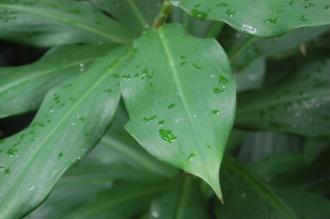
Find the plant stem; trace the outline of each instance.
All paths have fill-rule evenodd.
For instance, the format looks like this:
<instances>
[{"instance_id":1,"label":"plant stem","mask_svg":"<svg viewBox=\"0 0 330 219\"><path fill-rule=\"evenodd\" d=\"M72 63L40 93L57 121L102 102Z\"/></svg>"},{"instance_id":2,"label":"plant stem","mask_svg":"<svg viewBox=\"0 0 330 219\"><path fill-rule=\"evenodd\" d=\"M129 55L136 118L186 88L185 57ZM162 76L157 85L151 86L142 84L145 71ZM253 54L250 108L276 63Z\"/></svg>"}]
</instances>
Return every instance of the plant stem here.
<instances>
[{"instance_id":1,"label":"plant stem","mask_svg":"<svg viewBox=\"0 0 330 219\"><path fill-rule=\"evenodd\" d=\"M157 28L161 26L162 24L166 22L167 18L168 18L172 11L172 6L169 0L164 0L160 11L158 15L157 16L154 21L153 26Z\"/></svg>"}]
</instances>

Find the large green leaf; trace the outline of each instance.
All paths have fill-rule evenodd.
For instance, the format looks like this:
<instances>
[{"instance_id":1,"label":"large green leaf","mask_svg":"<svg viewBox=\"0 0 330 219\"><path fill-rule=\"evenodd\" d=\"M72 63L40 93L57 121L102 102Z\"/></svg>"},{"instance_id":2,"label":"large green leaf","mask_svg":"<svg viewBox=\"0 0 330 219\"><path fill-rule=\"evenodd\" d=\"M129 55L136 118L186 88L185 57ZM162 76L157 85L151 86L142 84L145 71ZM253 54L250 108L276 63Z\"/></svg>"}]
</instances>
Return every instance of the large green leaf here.
<instances>
[{"instance_id":1,"label":"large green leaf","mask_svg":"<svg viewBox=\"0 0 330 219\"><path fill-rule=\"evenodd\" d=\"M187 12L196 17L202 19L221 21L225 22L236 29L253 35L266 37L279 35L292 29L308 26L316 26L330 24L330 4L328 0L257 0L259 1L251 0L172 0L173 4L180 6Z\"/></svg>"},{"instance_id":2,"label":"large green leaf","mask_svg":"<svg viewBox=\"0 0 330 219\"><path fill-rule=\"evenodd\" d=\"M143 30L151 26L159 10L160 10L161 0L91 0L95 5L102 10L104 10L126 25L132 31L137 34L141 33Z\"/></svg>"},{"instance_id":3,"label":"large green leaf","mask_svg":"<svg viewBox=\"0 0 330 219\"><path fill-rule=\"evenodd\" d=\"M103 191L93 200L83 206L79 208L74 210L70 213L65 216L64 219L91 219L89 218L106 219L110 218L113 219L131 219L147 210L149 205L153 198L166 189L166 184L162 183L152 184L132 184L124 183L126 184L116 185L108 191Z\"/></svg>"},{"instance_id":4,"label":"large green leaf","mask_svg":"<svg viewBox=\"0 0 330 219\"><path fill-rule=\"evenodd\" d=\"M0 38L5 40L16 41L38 46L49 46L76 43L100 43L104 42L123 43L129 42L132 34L121 24L116 21L112 20L99 11L93 9L92 5L86 2L79 2L72 0L2 0L0 3Z\"/></svg>"},{"instance_id":5,"label":"large green leaf","mask_svg":"<svg viewBox=\"0 0 330 219\"><path fill-rule=\"evenodd\" d=\"M297 215L281 197L275 193L273 189L268 186L267 183L262 180L254 174L241 166L238 162L230 158L224 160L221 171L221 176L225 205L219 205L217 213L219 219L225 219L242 218L243 214L245 219L267 218L278 219L298 219Z\"/></svg>"},{"instance_id":6,"label":"large green leaf","mask_svg":"<svg viewBox=\"0 0 330 219\"><path fill-rule=\"evenodd\" d=\"M48 93L38 113L30 126L22 132L1 142L0 147L1 151L0 156L1 165L0 186L0 210L2 219L17 218L29 212L35 207L46 197L65 170L89 151L100 139L108 127L114 115L120 97L119 84L117 73L122 63L126 61L131 53L124 49L119 49L112 52L107 56L96 61L92 67L84 74L74 80L68 81Z\"/></svg>"},{"instance_id":7,"label":"large green leaf","mask_svg":"<svg viewBox=\"0 0 330 219\"><path fill-rule=\"evenodd\" d=\"M111 47L107 46L65 46L50 50L46 55L36 62L27 66L17 67L0 67L0 119L10 115L14 115L34 110L39 106L46 93L52 88L65 80L85 71L93 60L106 54Z\"/></svg>"},{"instance_id":8,"label":"large green leaf","mask_svg":"<svg viewBox=\"0 0 330 219\"><path fill-rule=\"evenodd\" d=\"M206 207L204 198L202 196L201 191L200 182L191 176L181 176L176 179L169 187L165 194L155 200L151 205L149 215L149 219L187 219L185 218L194 219L204 219L208 218L206 212Z\"/></svg>"},{"instance_id":9,"label":"large green leaf","mask_svg":"<svg viewBox=\"0 0 330 219\"><path fill-rule=\"evenodd\" d=\"M131 62L124 71L122 85L122 91L129 114L130 120L125 127L129 133L148 151L159 159L200 177L210 184L221 199L221 194L218 176L218 172L229 133L231 129L235 112L235 83L230 73L230 68L225 53L215 40L209 39L203 40L187 35L180 26L173 24L148 31L134 43L135 55Z\"/></svg>"},{"instance_id":10,"label":"large green leaf","mask_svg":"<svg viewBox=\"0 0 330 219\"><path fill-rule=\"evenodd\" d=\"M265 89L255 93L251 93L244 96L240 99L237 116L237 126L262 129L269 129L303 135L313 137L330 135L330 116L329 112L330 100L330 60L324 60L305 65L295 74L280 84L276 86Z\"/></svg>"}]
</instances>

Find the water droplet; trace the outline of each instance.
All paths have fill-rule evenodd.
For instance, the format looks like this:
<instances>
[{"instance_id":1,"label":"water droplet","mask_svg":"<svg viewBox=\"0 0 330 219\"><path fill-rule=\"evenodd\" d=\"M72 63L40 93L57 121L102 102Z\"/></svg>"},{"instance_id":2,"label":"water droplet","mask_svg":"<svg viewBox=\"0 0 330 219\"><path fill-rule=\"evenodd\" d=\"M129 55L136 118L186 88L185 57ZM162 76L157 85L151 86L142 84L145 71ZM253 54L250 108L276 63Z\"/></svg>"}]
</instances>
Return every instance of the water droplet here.
<instances>
[{"instance_id":1,"label":"water droplet","mask_svg":"<svg viewBox=\"0 0 330 219\"><path fill-rule=\"evenodd\" d=\"M212 112L212 114L216 115L220 115L220 111L216 109L214 109L210 112Z\"/></svg>"},{"instance_id":2,"label":"water droplet","mask_svg":"<svg viewBox=\"0 0 330 219\"><path fill-rule=\"evenodd\" d=\"M192 17L193 16L199 19L204 20L208 17L208 14L205 12L195 9L191 10Z\"/></svg>"},{"instance_id":3,"label":"water droplet","mask_svg":"<svg viewBox=\"0 0 330 219\"><path fill-rule=\"evenodd\" d=\"M85 64L84 63L80 63L79 65L80 69L81 72L85 71Z\"/></svg>"},{"instance_id":4,"label":"water droplet","mask_svg":"<svg viewBox=\"0 0 330 219\"><path fill-rule=\"evenodd\" d=\"M58 158L61 158L63 156L63 152L59 152L61 153L58 153Z\"/></svg>"},{"instance_id":5,"label":"water droplet","mask_svg":"<svg viewBox=\"0 0 330 219\"><path fill-rule=\"evenodd\" d=\"M222 93L223 92L225 88L223 87L217 87L213 88L213 93L218 94Z\"/></svg>"},{"instance_id":6,"label":"water droplet","mask_svg":"<svg viewBox=\"0 0 330 219\"><path fill-rule=\"evenodd\" d=\"M17 148L11 147L13 148L9 148L6 152L9 157L14 157L17 151L18 151Z\"/></svg>"},{"instance_id":7,"label":"water droplet","mask_svg":"<svg viewBox=\"0 0 330 219\"><path fill-rule=\"evenodd\" d=\"M164 139L162 140L169 142L167 143L171 143L177 140L177 138L173 133L171 130L165 129L160 129L159 132L161 139Z\"/></svg>"},{"instance_id":8,"label":"water droplet","mask_svg":"<svg viewBox=\"0 0 330 219\"><path fill-rule=\"evenodd\" d=\"M234 9L230 8L228 9L227 9L225 13L229 16L231 17L235 16L236 12Z\"/></svg>"},{"instance_id":9,"label":"water droplet","mask_svg":"<svg viewBox=\"0 0 330 219\"><path fill-rule=\"evenodd\" d=\"M197 64L193 64L193 66L192 64L193 68L197 69L201 69L202 67L201 66Z\"/></svg>"},{"instance_id":10,"label":"water droplet","mask_svg":"<svg viewBox=\"0 0 330 219\"><path fill-rule=\"evenodd\" d=\"M175 107L175 104L173 103L169 105L168 108L169 109L171 109Z\"/></svg>"},{"instance_id":11,"label":"water droplet","mask_svg":"<svg viewBox=\"0 0 330 219\"><path fill-rule=\"evenodd\" d=\"M242 27L243 31L245 31L247 33L252 34L256 34L257 33L257 29L254 27L248 24L243 24Z\"/></svg>"},{"instance_id":12,"label":"water droplet","mask_svg":"<svg viewBox=\"0 0 330 219\"><path fill-rule=\"evenodd\" d=\"M157 117L158 116L154 115L149 117L145 117L141 120L146 123L147 123L157 118Z\"/></svg>"},{"instance_id":13,"label":"water droplet","mask_svg":"<svg viewBox=\"0 0 330 219\"><path fill-rule=\"evenodd\" d=\"M212 149L212 146L209 144L208 144L205 146L209 149Z\"/></svg>"},{"instance_id":14,"label":"water droplet","mask_svg":"<svg viewBox=\"0 0 330 219\"><path fill-rule=\"evenodd\" d=\"M268 23L275 24L277 21L278 17L274 17L270 18L266 19L265 18L264 23Z\"/></svg>"},{"instance_id":15,"label":"water droplet","mask_svg":"<svg viewBox=\"0 0 330 219\"><path fill-rule=\"evenodd\" d=\"M164 120L160 120L158 123L159 126L163 126L165 123L165 121Z\"/></svg>"},{"instance_id":16,"label":"water droplet","mask_svg":"<svg viewBox=\"0 0 330 219\"><path fill-rule=\"evenodd\" d=\"M313 3L309 2L305 4L304 7L306 9L311 8L309 7L313 7L316 5Z\"/></svg>"},{"instance_id":17,"label":"water droplet","mask_svg":"<svg viewBox=\"0 0 330 219\"><path fill-rule=\"evenodd\" d=\"M8 168L6 168L4 173L6 174L10 174L10 169Z\"/></svg>"},{"instance_id":18,"label":"water droplet","mask_svg":"<svg viewBox=\"0 0 330 219\"><path fill-rule=\"evenodd\" d=\"M1 172L4 171L5 168L2 166L0 166L0 170Z\"/></svg>"},{"instance_id":19,"label":"water droplet","mask_svg":"<svg viewBox=\"0 0 330 219\"><path fill-rule=\"evenodd\" d=\"M54 111L54 109L52 107L49 111L49 113L53 113Z\"/></svg>"},{"instance_id":20,"label":"water droplet","mask_svg":"<svg viewBox=\"0 0 330 219\"><path fill-rule=\"evenodd\" d=\"M196 156L196 154L194 153L190 153L187 159L188 162L191 162Z\"/></svg>"},{"instance_id":21,"label":"water droplet","mask_svg":"<svg viewBox=\"0 0 330 219\"><path fill-rule=\"evenodd\" d=\"M33 185L29 185L28 188L29 192L30 191L34 190L34 186Z\"/></svg>"}]
</instances>

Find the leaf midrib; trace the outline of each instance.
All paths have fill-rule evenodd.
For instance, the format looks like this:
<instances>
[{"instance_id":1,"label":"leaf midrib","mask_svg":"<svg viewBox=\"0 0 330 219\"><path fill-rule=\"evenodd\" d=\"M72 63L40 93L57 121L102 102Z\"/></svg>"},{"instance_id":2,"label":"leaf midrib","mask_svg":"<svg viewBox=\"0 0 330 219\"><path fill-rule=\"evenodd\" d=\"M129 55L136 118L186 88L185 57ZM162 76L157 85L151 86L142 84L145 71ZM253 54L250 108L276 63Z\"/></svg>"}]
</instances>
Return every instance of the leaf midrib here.
<instances>
[{"instance_id":1,"label":"leaf midrib","mask_svg":"<svg viewBox=\"0 0 330 219\"><path fill-rule=\"evenodd\" d=\"M31 166L31 163L39 152L41 147L48 141L57 130L66 120L74 111L80 104L80 103L84 101L87 96L101 83L113 70L115 68L128 58L128 56L132 53L128 52L126 55L116 61L104 75L94 83L94 85L89 88L81 97L72 107L70 110L68 110L54 127L55 128L51 129L40 144L36 146L34 152L30 158L25 162L25 166L19 170L22 170L17 173L18 177L19 176L17 180L15 180L15 182L11 184L11 189L7 190L8 191L6 197L3 201L1 202L6 203L6 198L14 197L16 196L7 195L11 193L12 193L13 189L18 188L20 187L16 185L23 180L21 179L26 175L28 171L26 169ZM6 206L10 209L8 206L10 206L9 204ZM17 189L16 192L18 191Z\"/></svg>"},{"instance_id":2,"label":"leaf midrib","mask_svg":"<svg viewBox=\"0 0 330 219\"><path fill-rule=\"evenodd\" d=\"M123 44L129 42L121 37L118 37L113 35L108 32L103 31L103 29L98 29L93 26L90 26L86 24L80 22L80 20L71 20L68 18L64 17L60 17L50 13L42 13L42 10L36 8L32 9L28 7L21 6L17 6L4 4L0 4L0 7L4 8L26 12L32 14L39 15L39 16L62 22L68 24L72 25L79 28L90 32L103 37L111 40L118 43Z\"/></svg>"},{"instance_id":3,"label":"leaf midrib","mask_svg":"<svg viewBox=\"0 0 330 219\"><path fill-rule=\"evenodd\" d=\"M132 0L127 0L127 1L133 12L136 16L139 22L143 29L146 28L148 28L150 26L148 22L147 22L145 18L138 8L134 1Z\"/></svg>"},{"instance_id":4,"label":"leaf midrib","mask_svg":"<svg viewBox=\"0 0 330 219\"><path fill-rule=\"evenodd\" d=\"M273 107L279 105L283 105L287 103L294 102L302 101L308 99L312 99L316 97L328 96L329 94L329 90L325 89L322 89L318 90L312 90L315 91L319 91L317 92L311 92L310 95L307 95L307 93L304 97L300 97L297 94L298 98L295 96L291 98L284 98L278 101L271 102L268 104L269 102L267 101L262 102L262 104L255 105L257 106L255 107L249 106L247 109L238 111L237 115L251 112L258 111L261 109L259 108L264 109L266 105L268 107L266 108Z\"/></svg>"},{"instance_id":5,"label":"leaf midrib","mask_svg":"<svg viewBox=\"0 0 330 219\"><path fill-rule=\"evenodd\" d=\"M79 214L80 213L73 213L77 215L75 217L73 214L72 219L78 218L77 219L90 214L94 212L96 212L106 208L108 208L114 205L122 203L131 199L135 199L141 197L141 196L145 196L149 194L156 193L165 189L167 187L163 185L161 186L155 186L151 188L141 191L134 193L128 193L128 195L124 196L119 196L121 197L116 200L115 200L108 202L103 202L103 205L98 205L96 208L92 209L89 210Z\"/></svg>"},{"instance_id":6,"label":"leaf midrib","mask_svg":"<svg viewBox=\"0 0 330 219\"><path fill-rule=\"evenodd\" d=\"M223 166L225 166L230 169L238 175L244 179L252 186L254 187L257 192L261 195L266 196L268 196L270 200L272 200L273 205L277 207L279 209L283 210L288 217L289 218L297 219L296 215L288 206L284 204L282 200L275 195L270 189L257 179L255 178L246 171L243 171L238 167L229 159L224 159L223 162Z\"/></svg>"},{"instance_id":7,"label":"leaf midrib","mask_svg":"<svg viewBox=\"0 0 330 219\"><path fill-rule=\"evenodd\" d=\"M32 75L24 74L24 76L26 75L27 77L24 77L17 79L14 80L13 83L6 84L5 86L1 87L0 88L0 95L2 92L6 92L6 90L14 89L12 88L20 85L21 84L26 83L30 81L38 78L55 72L60 71L64 69L69 68L84 62L89 62L97 58L98 57L92 57L94 58L85 59L75 62L69 63L71 64L62 65L61 67L57 68L52 68ZM28 67L34 67L34 65L32 65ZM10 68L7 70L10 71Z\"/></svg>"}]
</instances>

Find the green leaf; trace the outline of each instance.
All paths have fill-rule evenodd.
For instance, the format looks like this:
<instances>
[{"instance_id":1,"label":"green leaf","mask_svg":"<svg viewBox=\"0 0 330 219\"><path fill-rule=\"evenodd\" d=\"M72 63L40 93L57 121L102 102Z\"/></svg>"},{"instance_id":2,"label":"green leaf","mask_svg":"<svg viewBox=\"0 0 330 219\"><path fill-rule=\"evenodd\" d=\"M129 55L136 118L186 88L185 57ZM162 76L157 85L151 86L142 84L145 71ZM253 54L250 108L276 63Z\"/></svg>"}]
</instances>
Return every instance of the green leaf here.
<instances>
[{"instance_id":1,"label":"green leaf","mask_svg":"<svg viewBox=\"0 0 330 219\"><path fill-rule=\"evenodd\" d=\"M0 38L6 40L24 43L37 46L50 46L66 44L81 43L91 43L95 44L104 42L123 43L129 42L131 38L131 33L121 24L116 21L112 20L99 11L93 9L92 5L86 2L79 2L71 0L7 0L2 0L0 4Z\"/></svg>"},{"instance_id":2,"label":"green leaf","mask_svg":"<svg viewBox=\"0 0 330 219\"><path fill-rule=\"evenodd\" d=\"M105 55L111 47L107 46L65 46L53 49L52 49L38 61L30 65L18 67L0 67L0 118L3 118L7 116L19 114L34 110L38 108L43 98L49 90L62 82L75 76L80 73L84 72L92 61L97 58Z\"/></svg>"},{"instance_id":3,"label":"green leaf","mask_svg":"<svg viewBox=\"0 0 330 219\"><path fill-rule=\"evenodd\" d=\"M128 133L124 128L124 126L128 121L128 116L126 110L122 104L119 108L114 121L111 127L108 132L108 134L103 137L99 145L103 145L107 147L111 150L111 154L115 154L116 158L109 158L113 160L115 159L121 162L127 164L132 168L141 170L152 173L154 175L170 178L177 174L177 171L173 168L160 161L145 151ZM109 157L109 155L106 156Z\"/></svg>"},{"instance_id":4,"label":"green leaf","mask_svg":"<svg viewBox=\"0 0 330 219\"><path fill-rule=\"evenodd\" d=\"M254 174L241 166L238 162L230 158L224 160L221 171L221 176L225 205L219 205L217 209L217 214L219 219L222 218L224 219L241 218L243 214L245 219L265 218L292 219L298 219L296 214L279 195L278 195L262 180Z\"/></svg>"},{"instance_id":5,"label":"green leaf","mask_svg":"<svg viewBox=\"0 0 330 219\"><path fill-rule=\"evenodd\" d=\"M246 34L240 34L234 31L228 41L231 42L227 44L228 50L228 55L234 68L238 70L242 70L251 64L252 62L261 57L273 58L282 58L290 55L295 52L300 52L300 45L307 43L316 38L320 36L329 30L329 26L320 26L322 27L303 28L292 31L284 35L279 37L269 38L261 38L250 36Z\"/></svg>"},{"instance_id":6,"label":"green leaf","mask_svg":"<svg viewBox=\"0 0 330 219\"><path fill-rule=\"evenodd\" d=\"M305 65L295 74L294 74L279 85L267 88L258 92L248 94L240 98L236 122L239 127L245 127L281 131L312 137L323 136L330 136L330 116L329 112L330 98L330 60L324 60Z\"/></svg>"},{"instance_id":7,"label":"green leaf","mask_svg":"<svg viewBox=\"0 0 330 219\"><path fill-rule=\"evenodd\" d=\"M212 37L216 38L218 36L222 29L224 25L222 22L201 21L201 20L195 18L187 14L182 10L179 8L174 8L173 12L172 13L172 21L175 22L181 23L185 30L186 30L191 34L198 37Z\"/></svg>"},{"instance_id":8,"label":"green leaf","mask_svg":"<svg viewBox=\"0 0 330 219\"><path fill-rule=\"evenodd\" d=\"M161 0L91 0L95 5L102 10L104 10L110 14L125 25L136 34L140 34L143 30L149 28L153 23L154 18L156 17L159 10L160 10Z\"/></svg>"},{"instance_id":9,"label":"green leaf","mask_svg":"<svg viewBox=\"0 0 330 219\"><path fill-rule=\"evenodd\" d=\"M298 214L299 214L300 218L305 219L328 219L330 214L330 201L327 199L319 195L313 193L298 189L294 189L292 190L285 190L281 192L281 194Z\"/></svg>"},{"instance_id":10,"label":"green leaf","mask_svg":"<svg viewBox=\"0 0 330 219\"><path fill-rule=\"evenodd\" d=\"M256 2L253 0L197 0L172 0L172 3L181 7L188 13L200 19L205 20L205 19L225 22L237 30L253 35L265 37L280 35L290 30L302 27L315 26L330 24L330 4L328 0L301 1L297 0L265 0Z\"/></svg>"},{"instance_id":11,"label":"green leaf","mask_svg":"<svg viewBox=\"0 0 330 219\"><path fill-rule=\"evenodd\" d=\"M205 203L202 196L200 186L200 182L191 176L180 176L172 182L167 191L160 197L155 200L151 205L148 219L174 219L187 219L185 218L194 219L204 219L208 218L206 212L206 208Z\"/></svg>"},{"instance_id":12,"label":"green leaf","mask_svg":"<svg viewBox=\"0 0 330 219\"><path fill-rule=\"evenodd\" d=\"M39 111L29 127L15 136L6 139L0 143L0 159L1 163L0 182L0 210L2 218L18 218L32 210L46 197L65 170L87 153L101 138L111 122L120 98L119 81L117 74L122 63L126 61L129 54L125 48L112 51L107 57L98 60L87 72L74 80L68 81L48 93Z\"/></svg>"},{"instance_id":13,"label":"green leaf","mask_svg":"<svg viewBox=\"0 0 330 219\"><path fill-rule=\"evenodd\" d=\"M49 219L56 219L63 218L70 212L81 207L94 199L98 193L106 192L110 189L116 189L116 187L112 188L111 187L114 183L126 181L132 183L145 183L148 185L152 182L160 183L160 178L149 174L144 170L139 169L138 165L127 165L121 160L116 159L117 154L108 146L98 145L86 158L80 161L69 169L61 178L50 195L45 202L30 214L26 219L43 219L46 217Z\"/></svg>"},{"instance_id":14,"label":"green leaf","mask_svg":"<svg viewBox=\"0 0 330 219\"><path fill-rule=\"evenodd\" d=\"M163 191L166 187L165 183L150 184L127 184L122 184L113 186L109 191L102 191L95 199L81 207L68 214L64 219L79 219L100 218L123 219L128 219L132 218L137 215L143 213L148 207L153 198Z\"/></svg>"},{"instance_id":15,"label":"green leaf","mask_svg":"<svg viewBox=\"0 0 330 219\"><path fill-rule=\"evenodd\" d=\"M250 63L250 65L249 65L241 71L234 74L235 76L236 81L237 85L237 91L238 93L249 90L258 89L262 88L262 87L264 83L264 80L266 68L265 58L259 58Z\"/></svg>"},{"instance_id":16,"label":"green leaf","mask_svg":"<svg viewBox=\"0 0 330 219\"><path fill-rule=\"evenodd\" d=\"M202 178L209 184L221 199L221 194L218 177L218 173L228 136L232 127L235 109L235 96L236 88L225 53L214 39L200 39L190 36L184 32L180 26L173 24L149 30L140 38L134 42L135 55L131 62L124 71L122 85L122 91L130 119L126 126L129 133L149 152L161 160Z\"/></svg>"}]
</instances>

